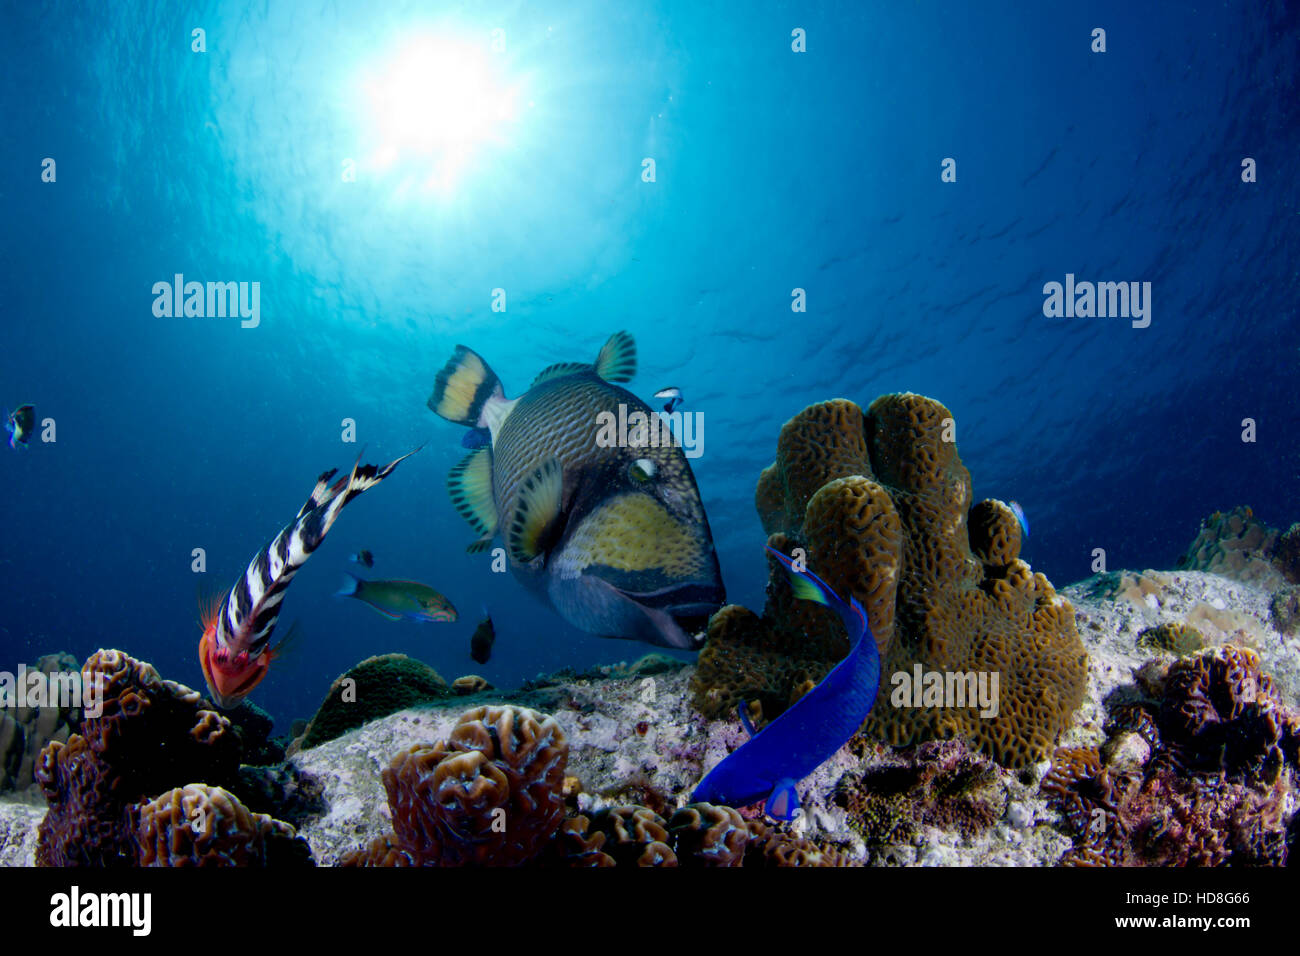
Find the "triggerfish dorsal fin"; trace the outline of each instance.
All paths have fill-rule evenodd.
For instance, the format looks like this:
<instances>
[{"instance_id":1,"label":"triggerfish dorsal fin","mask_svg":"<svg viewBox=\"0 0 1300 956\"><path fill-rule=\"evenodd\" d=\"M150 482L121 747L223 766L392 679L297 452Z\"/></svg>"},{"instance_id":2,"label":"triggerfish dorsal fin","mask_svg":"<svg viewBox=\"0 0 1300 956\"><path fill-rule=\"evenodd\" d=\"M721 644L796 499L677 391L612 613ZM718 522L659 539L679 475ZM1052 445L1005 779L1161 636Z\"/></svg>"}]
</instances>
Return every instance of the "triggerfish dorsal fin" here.
<instances>
[{"instance_id":1,"label":"triggerfish dorsal fin","mask_svg":"<svg viewBox=\"0 0 1300 956\"><path fill-rule=\"evenodd\" d=\"M453 506L480 536L490 539L500 523L492 486L493 455L490 447L484 447L468 455L452 468L448 475L447 484Z\"/></svg>"},{"instance_id":2,"label":"triggerfish dorsal fin","mask_svg":"<svg viewBox=\"0 0 1300 956\"><path fill-rule=\"evenodd\" d=\"M557 379L577 374L586 373L594 371L593 366L587 363L569 362L564 362L551 365L538 374L531 384L530 388Z\"/></svg>"},{"instance_id":3,"label":"triggerfish dorsal fin","mask_svg":"<svg viewBox=\"0 0 1300 956\"><path fill-rule=\"evenodd\" d=\"M764 809L768 816L779 821L791 821L798 815L800 804L796 788L796 782L789 778L782 778L775 786L765 803Z\"/></svg>"},{"instance_id":4,"label":"triggerfish dorsal fin","mask_svg":"<svg viewBox=\"0 0 1300 956\"><path fill-rule=\"evenodd\" d=\"M633 337L627 331L620 331L610 337L600 351L595 363L595 373L609 383L627 383L634 377L636 369L636 349Z\"/></svg>"},{"instance_id":5,"label":"triggerfish dorsal fin","mask_svg":"<svg viewBox=\"0 0 1300 956\"><path fill-rule=\"evenodd\" d=\"M486 427L488 422L483 413L492 399L504 401L503 387L497 376L479 355L463 345L457 345L452 356L436 376L434 389L426 404L434 413L449 421L472 427Z\"/></svg>"},{"instance_id":6,"label":"triggerfish dorsal fin","mask_svg":"<svg viewBox=\"0 0 1300 956\"><path fill-rule=\"evenodd\" d=\"M558 459L550 459L523 482L507 534L507 546L513 558L519 563L527 563L545 550L560 515L563 486L563 469Z\"/></svg>"}]
</instances>

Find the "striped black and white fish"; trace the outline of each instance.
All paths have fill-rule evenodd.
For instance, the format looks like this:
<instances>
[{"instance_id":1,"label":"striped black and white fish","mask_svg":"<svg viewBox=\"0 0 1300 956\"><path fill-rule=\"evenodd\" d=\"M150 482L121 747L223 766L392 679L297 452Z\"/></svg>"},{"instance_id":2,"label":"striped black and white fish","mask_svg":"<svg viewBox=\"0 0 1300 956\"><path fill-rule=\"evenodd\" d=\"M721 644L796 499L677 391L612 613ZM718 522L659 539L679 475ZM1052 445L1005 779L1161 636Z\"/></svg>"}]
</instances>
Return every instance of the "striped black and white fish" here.
<instances>
[{"instance_id":1,"label":"striped black and white fish","mask_svg":"<svg viewBox=\"0 0 1300 956\"><path fill-rule=\"evenodd\" d=\"M215 703L221 708L233 708L264 678L281 645L270 647L270 640L278 618L285 590L306 560L321 543L343 508L360 494L386 478L411 452L382 467L356 462L348 475L334 482L335 468L321 475L313 491L292 522L255 555L242 576L221 600L203 611L203 634L198 648L206 685Z\"/></svg>"}]
</instances>

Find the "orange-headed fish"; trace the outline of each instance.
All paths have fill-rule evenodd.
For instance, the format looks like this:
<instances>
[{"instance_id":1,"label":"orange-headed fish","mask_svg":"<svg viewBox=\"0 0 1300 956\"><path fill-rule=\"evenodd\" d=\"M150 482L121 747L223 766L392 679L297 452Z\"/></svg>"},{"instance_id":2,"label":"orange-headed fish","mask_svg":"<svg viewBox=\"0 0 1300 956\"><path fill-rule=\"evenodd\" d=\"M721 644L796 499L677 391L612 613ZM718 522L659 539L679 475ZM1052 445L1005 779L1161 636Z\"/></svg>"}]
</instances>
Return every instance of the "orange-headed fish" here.
<instances>
[{"instance_id":1,"label":"orange-headed fish","mask_svg":"<svg viewBox=\"0 0 1300 956\"><path fill-rule=\"evenodd\" d=\"M338 470L333 469L320 476L313 491L293 521L253 558L241 578L221 601L203 614L203 632L199 645L199 657L207 687L216 705L224 710L235 706L262 681L279 647L269 648L270 637L276 624L285 590L303 563L320 544L341 511L353 499L388 476L413 451L382 467L357 462L349 475L329 484Z\"/></svg>"}]
</instances>

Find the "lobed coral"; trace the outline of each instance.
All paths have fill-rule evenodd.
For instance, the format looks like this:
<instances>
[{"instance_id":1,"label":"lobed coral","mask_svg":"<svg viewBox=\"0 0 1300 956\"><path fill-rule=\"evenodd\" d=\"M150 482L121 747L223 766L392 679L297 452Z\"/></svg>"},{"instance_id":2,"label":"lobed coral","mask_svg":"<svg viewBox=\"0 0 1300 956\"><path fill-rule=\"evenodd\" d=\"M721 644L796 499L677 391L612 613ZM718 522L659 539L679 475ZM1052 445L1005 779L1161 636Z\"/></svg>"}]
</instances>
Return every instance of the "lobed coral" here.
<instances>
[{"instance_id":1,"label":"lobed coral","mask_svg":"<svg viewBox=\"0 0 1300 956\"><path fill-rule=\"evenodd\" d=\"M1020 529L1009 506L990 500L971 507L971 481L952 441L952 416L942 404L916 394L898 394L879 397L865 414L854 402L840 399L807 407L782 427L775 462L760 475L755 503L772 547L787 553L802 548L809 567L841 593L854 595L865 607L882 656L882 692L866 728L895 747L959 735L1006 765L1019 768L1045 757L1083 699L1087 658L1075 627L1073 611L1045 578L1019 559ZM714 615L692 684L694 706L711 718L730 712L742 700L759 700L765 717L772 720L848 651L843 627L829 609L797 599L776 560L769 558L768 600L762 617L733 604ZM978 708L915 706L890 694L893 675L911 676L918 665L923 672L998 674L1000 699L997 716L981 717Z\"/></svg>"},{"instance_id":2,"label":"lobed coral","mask_svg":"<svg viewBox=\"0 0 1300 956\"><path fill-rule=\"evenodd\" d=\"M314 747L372 721L404 709L447 697L453 692L433 668L404 654L387 654L364 659L334 681L316 713L301 735L289 748L290 753Z\"/></svg>"},{"instance_id":3,"label":"lobed coral","mask_svg":"<svg viewBox=\"0 0 1300 956\"><path fill-rule=\"evenodd\" d=\"M534 860L559 828L564 816L563 783L569 745L555 720L525 708L480 707L461 716L444 743L413 746L398 754L383 775L394 827L393 835L380 838L346 858L343 865L374 865L407 857L416 865L455 866L518 865Z\"/></svg>"},{"instance_id":4,"label":"lobed coral","mask_svg":"<svg viewBox=\"0 0 1300 956\"><path fill-rule=\"evenodd\" d=\"M225 861L270 862L259 834L269 826L280 849L275 855L278 862L310 860L310 853L291 827L248 812L234 796L223 791L217 801L201 783L175 790L177 781L202 779L238 780L239 741L228 719L205 706L198 692L160 677L153 667L116 650L100 650L82 668L83 684L96 687L101 707L98 716L85 716L66 744L54 740L43 750L36 777L50 807L38 830L37 865L78 866L168 865L182 861L198 862L201 849L205 866ZM195 839L187 856L175 809L169 819L165 808L173 797L189 808L204 803L223 830L201 844L191 822L187 825ZM241 855L220 856L240 839L241 827L252 828L243 836L254 845Z\"/></svg>"},{"instance_id":5,"label":"lobed coral","mask_svg":"<svg viewBox=\"0 0 1300 956\"><path fill-rule=\"evenodd\" d=\"M310 864L310 853L291 826L263 814L252 813L233 795L220 788L195 784L168 791L154 800L141 804L135 814L139 821L135 834L141 866L198 866L202 867L263 866L270 864Z\"/></svg>"},{"instance_id":6,"label":"lobed coral","mask_svg":"<svg viewBox=\"0 0 1300 956\"><path fill-rule=\"evenodd\" d=\"M613 859L616 865L643 867L677 867L678 859L670 845L667 821L650 809L633 805L624 805L601 810L590 819L590 828L604 836L603 851Z\"/></svg>"}]
</instances>

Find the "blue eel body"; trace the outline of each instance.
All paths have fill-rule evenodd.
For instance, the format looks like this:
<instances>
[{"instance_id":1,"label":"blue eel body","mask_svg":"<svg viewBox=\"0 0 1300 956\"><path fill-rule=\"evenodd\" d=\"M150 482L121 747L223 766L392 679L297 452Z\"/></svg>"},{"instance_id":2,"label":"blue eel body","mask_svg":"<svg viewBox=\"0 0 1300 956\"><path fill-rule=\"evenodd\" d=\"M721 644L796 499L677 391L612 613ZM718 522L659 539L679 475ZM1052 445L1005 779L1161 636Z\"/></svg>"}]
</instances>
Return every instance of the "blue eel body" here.
<instances>
[{"instance_id":1,"label":"blue eel body","mask_svg":"<svg viewBox=\"0 0 1300 956\"><path fill-rule=\"evenodd\" d=\"M766 798L767 813L777 819L791 820L799 810L795 784L813 772L855 734L872 709L878 691L880 676L880 656L863 608L852 595L847 603L813 572L796 570L790 558L768 547L789 573L797 596L830 606L837 611L847 627L851 645L848 655L836 665L826 677L796 703L716 765L694 791L692 800L742 807ZM741 720L752 732L742 703Z\"/></svg>"}]
</instances>

